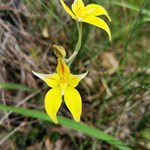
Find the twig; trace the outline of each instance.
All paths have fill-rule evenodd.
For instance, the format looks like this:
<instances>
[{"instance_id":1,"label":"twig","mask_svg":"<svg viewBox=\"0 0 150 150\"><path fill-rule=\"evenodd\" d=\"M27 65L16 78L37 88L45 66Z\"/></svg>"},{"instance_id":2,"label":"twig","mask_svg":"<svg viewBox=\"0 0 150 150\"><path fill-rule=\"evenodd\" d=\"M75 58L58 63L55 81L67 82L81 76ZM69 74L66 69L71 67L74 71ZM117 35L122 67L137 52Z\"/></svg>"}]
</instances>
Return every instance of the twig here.
<instances>
[{"instance_id":1,"label":"twig","mask_svg":"<svg viewBox=\"0 0 150 150\"><path fill-rule=\"evenodd\" d=\"M1 145L12 135L22 127L26 125L26 123L22 122L22 123L8 134L0 141L0 145Z\"/></svg>"}]
</instances>

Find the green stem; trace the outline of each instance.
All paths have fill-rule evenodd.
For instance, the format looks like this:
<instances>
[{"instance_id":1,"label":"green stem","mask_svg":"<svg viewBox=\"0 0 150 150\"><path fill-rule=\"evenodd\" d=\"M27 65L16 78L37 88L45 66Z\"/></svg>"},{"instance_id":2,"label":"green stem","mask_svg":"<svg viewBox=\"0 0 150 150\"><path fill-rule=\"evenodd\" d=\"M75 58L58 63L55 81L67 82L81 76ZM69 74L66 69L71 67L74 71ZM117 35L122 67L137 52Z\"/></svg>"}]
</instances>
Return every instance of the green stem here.
<instances>
[{"instance_id":1,"label":"green stem","mask_svg":"<svg viewBox=\"0 0 150 150\"><path fill-rule=\"evenodd\" d=\"M78 34L79 34L78 39L78 41L76 45L75 50L73 53L66 61L67 62L69 67L70 67L74 59L78 53L81 47L82 39L82 23L81 22L77 22Z\"/></svg>"}]
</instances>

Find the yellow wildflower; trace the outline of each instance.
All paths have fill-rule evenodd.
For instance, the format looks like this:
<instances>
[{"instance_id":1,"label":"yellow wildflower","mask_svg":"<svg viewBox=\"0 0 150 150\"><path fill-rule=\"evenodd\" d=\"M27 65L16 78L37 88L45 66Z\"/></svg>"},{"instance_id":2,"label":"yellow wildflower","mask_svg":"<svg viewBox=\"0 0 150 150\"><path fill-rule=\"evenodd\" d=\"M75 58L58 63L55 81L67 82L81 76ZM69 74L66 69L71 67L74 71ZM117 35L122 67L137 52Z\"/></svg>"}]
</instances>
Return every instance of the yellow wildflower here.
<instances>
[{"instance_id":1,"label":"yellow wildflower","mask_svg":"<svg viewBox=\"0 0 150 150\"><path fill-rule=\"evenodd\" d=\"M62 102L62 98L64 95L64 101L66 105L70 111L75 121L79 122L82 110L82 106L81 97L79 93L75 88L79 83L81 79L83 79L87 74L87 72L83 74L78 75L74 75L70 73L70 69L69 68L66 64L63 59L59 58L58 59L58 64L56 69L56 73L50 74L44 74L38 73L33 71L33 74L46 82L48 86L52 88L47 93L45 97L45 108L47 113L52 120L56 123L58 123L58 121L56 115L60 106Z\"/></svg>"},{"instance_id":2,"label":"yellow wildflower","mask_svg":"<svg viewBox=\"0 0 150 150\"><path fill-rule=\"evenodd\" d=\"M83 22L91 24L100 28L101 28L106 31L109 36L110 42L111 40L111 35L110 30L108 26L105 21L104 21L98 17L96 16L105 15L109 20L110 22L111 20L107 12L102 6L95 4L87 4L89 5L85 6L82 0L74 0L74 4L73 2L71 9L72 7L72 10L68 8L68 7L64 2L63 0L60 0L61 3L66 12L74 19L80 22Z\"/></svg>"}]
</instances>

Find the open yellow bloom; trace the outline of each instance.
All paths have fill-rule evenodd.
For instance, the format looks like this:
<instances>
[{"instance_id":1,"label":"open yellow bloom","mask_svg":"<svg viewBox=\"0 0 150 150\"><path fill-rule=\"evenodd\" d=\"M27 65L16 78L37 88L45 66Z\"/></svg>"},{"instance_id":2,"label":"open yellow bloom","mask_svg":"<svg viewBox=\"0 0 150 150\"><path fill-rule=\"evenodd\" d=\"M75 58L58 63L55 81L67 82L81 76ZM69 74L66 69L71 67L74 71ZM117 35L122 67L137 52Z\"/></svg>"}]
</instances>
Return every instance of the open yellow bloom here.
<instances>
[{"instance_id":1,"label":"open yellow bloom","mask_svg":"<svg viewBox=\"0 0 150 150\"><path fill-rule=\"evenodd\" d=\"M104 21L98 17L96 16L105 15L109 20L110 22L111 20L107 12L102 6L95 4L87 4L89 5L85 6L82 0L74 0L74 3L72 5L72 10L70 10L66 4L65 4L63 0L60 0L61 3L67 13L74 19L78 21L88 23L98 27L101 28L106 31L109 36L110 42L111 40L111 35L110 30L108 26L105 22L106 21Z\"/></svg>"},{"instance_id":2,"label":"open yellow bloom","mask_svg":"<svg viewBox=\"0 0 150 150\"><path fill-rule=\"evenodd\" d=\"M56 115L60 106L62 102L62 98L64 95L64 101L66 105L70 111L73 117L77 122L80 121L80 118L82 110L82 106L81 97L79 93L75 88L79 83L81 79L83 79L87 74L87 72L83 74L78 75L74 75L70 73L70 69L69 68L66 64L63 59L59 58L58 59L58 64L56 69L56 73L50 74L43 74L32 71L34 72L32 73L46 82L48 86L52 88L47 93L45 97L45 108L47 113L52 120L56 123L58 123L58 121Z\"/></svg>"}]
</instances>

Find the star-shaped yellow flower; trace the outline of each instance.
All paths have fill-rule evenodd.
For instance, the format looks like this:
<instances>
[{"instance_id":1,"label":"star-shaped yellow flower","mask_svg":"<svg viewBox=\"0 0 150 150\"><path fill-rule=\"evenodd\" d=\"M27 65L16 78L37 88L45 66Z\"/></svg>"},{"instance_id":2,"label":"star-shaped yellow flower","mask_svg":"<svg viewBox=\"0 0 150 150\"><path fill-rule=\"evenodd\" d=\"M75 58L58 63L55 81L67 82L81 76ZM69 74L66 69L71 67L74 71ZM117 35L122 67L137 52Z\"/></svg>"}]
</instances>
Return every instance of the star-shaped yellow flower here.
<instances>
[{"instance_id":1,"label":"star-shaped yellow flower","mask_svg":"<svg viewBox=\"0 0 150 150\"><path fill-rule=\"evenodd\" d=\"M82 0L74 0L74 3L72 5L72 10L68 8L68 7L64 2L63 0L60 0L61 3L66 12L74 19L80 22L83 22L91 24L100 28L101 28L106 31L109 36L110 42L111 40L111 35L110 30L108 26L105 21L104 21L98 17L96 16L105 15L109 20L110 22L111 20L107 12L102 6L95 4L87 4L89 5L85 6Z\"/></svg>"},{"instance_id":2,"label":"star-shaped yellow flower","mask_svg":"<svg viewBox=\"0 0 150 150\"><path fill-rule=\"evenodd\" d=\"M64 101L66 105L70 111L75 121L79 122L82 110L82 106L81 97L79 93L75 88L79 83L81 79L83 79L87 74L87 72L83 74L78 75L74 75L70 73L70 69L69 68L66 64L63 59L59 58L58 59L58 64L56 69L56 73L50 74L44 74L38 73L33 71L33 74L46 82L48 86L52 88L47 93L45 97L45 108L47 113L52 120L56 123L58 123L58 121L56 115L60 106L62 102L62 98L64 95Z\"/></svg>"}]
</instances>

